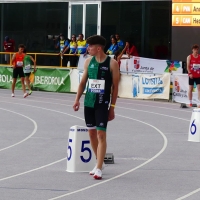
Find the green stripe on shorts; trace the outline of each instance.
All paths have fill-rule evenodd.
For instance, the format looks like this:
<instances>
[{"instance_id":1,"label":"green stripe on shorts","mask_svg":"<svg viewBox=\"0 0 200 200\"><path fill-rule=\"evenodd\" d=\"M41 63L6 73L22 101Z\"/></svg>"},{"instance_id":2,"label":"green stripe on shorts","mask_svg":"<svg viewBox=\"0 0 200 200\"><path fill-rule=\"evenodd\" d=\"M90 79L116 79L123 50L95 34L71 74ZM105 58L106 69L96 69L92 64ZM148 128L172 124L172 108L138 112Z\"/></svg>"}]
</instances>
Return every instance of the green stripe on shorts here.
<instances>
[{"instance_id":1,"label":"green stripe on shorts","mask_svg":"<svg viewBox=\"0 0 200 200\"><path fill-rule=\"evenodd\" d=\"M100 127L96 127L96 130L101 130L106 132L106 128Z\"/></svg>"}]
</instances>

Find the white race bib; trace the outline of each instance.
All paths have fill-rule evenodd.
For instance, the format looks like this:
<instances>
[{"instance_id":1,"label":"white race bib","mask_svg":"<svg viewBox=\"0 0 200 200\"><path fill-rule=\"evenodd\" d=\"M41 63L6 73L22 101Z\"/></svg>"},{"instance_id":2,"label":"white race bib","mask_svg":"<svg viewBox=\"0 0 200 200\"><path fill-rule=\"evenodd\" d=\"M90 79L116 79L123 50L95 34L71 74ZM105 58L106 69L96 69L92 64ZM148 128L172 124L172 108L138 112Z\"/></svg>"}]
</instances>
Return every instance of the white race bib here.
<instances>
[{"instance_id":1,"label":"white race bib","mask_svg":"<svg viewBox=\"0 0 200 200\"><path fill-rule=\"evenodd\" d=\"M23 66L23 61L17 61L16 65L20 67Z\"/></svg>"},{"instance_id":2,"label":"white race bib","mask_svg":"<svg viewBox=\"0 0 200 200\"><path fill-rule=\"evenodd\" d=\"M199 70L200 68L200 64L193 64L193 69L195 70Z\"/></svg>"},{"instance_id":3,"label":"white race bib","mask_svg":"<svg viewBox=\"0 0 200 200\"><path fill-rule=\"evenodd\" d=\"M93 79L89 79L89 82L88 91L94 93L104 94L105 86L105 80L99 80Z\"/></svg>"},{"instance_id":4,"label":"white race bib","mask_svg":"<svg viewBox=\"0 0 200 200\"><path fill-rule=\"evenodd\" d=\"M29 64L25 66L25 70L30 70L31 69L31 65Z\"/></svg>"}]
</instances>

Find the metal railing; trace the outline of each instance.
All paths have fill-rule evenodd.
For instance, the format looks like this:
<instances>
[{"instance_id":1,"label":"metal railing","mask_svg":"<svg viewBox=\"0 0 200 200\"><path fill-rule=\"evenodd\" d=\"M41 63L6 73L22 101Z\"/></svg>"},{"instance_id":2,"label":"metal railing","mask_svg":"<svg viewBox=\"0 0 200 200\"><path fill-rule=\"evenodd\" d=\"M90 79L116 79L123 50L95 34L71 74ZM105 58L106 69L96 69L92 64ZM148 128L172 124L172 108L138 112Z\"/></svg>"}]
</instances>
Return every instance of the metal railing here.
<instances>
[{"instance_id":1,"label":"metal railing","mask_svg":"<svg viewBox=\"0 0 200 200\"><path fill-rule=\"evenodd\" d=\"M67 57L69 58L71 56L80 56L80 54L75 54L77 55L71 54L64 54L62 59L60 55L58 54L60 53L27 53L27 55L31 55L35 59L37 67L52 67L56 68L54 67L70 68L78 68L76 67L70 67L69 65L67 66L63 66L63 60L64 59L67 59ZM10 67L12 65L11 62L12 57L14 53L17 53L15 52L0 52L0 55L4 55L3 56L0 60L0 66L5 66L3 67L7 66ZM59 63L59 65L49 65L43 64L36 62L38 61L40 56L44 57L43 58L43 60L45 60L44 56L53 56L55 60L56 58L57 59L56 61L60 62ZM4 64L2 60L6 61L5 60L5 55L6 55L9 54L10 60L10 64L5 63ZM69 63L70 61L68 60L67 62Z\"/></svg>"}]
</instances>

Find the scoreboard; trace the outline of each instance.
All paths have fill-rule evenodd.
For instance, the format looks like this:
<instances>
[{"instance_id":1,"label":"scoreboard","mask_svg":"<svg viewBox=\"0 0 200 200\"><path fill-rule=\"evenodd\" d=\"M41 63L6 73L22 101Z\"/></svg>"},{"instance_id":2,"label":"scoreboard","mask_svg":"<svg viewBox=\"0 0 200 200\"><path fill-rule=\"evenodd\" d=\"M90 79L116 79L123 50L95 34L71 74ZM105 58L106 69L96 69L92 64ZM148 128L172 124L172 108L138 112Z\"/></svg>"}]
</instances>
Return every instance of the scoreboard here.
<instances>
[{"instance_id":1,"label":"scoreboard","mask_svg":"<svg viewBox=\"0 0 200 200\"><path fill-rule=\"evenodd\" d=\"M172 54L172 59L175 60L179 60L186 61L186 57L190 54L192 53L191 48L194 44L198 44L200 47L200 0L172 0L172 42L171 46Z\"/></svg>"},{"instance_id":2,"label":"scoreboard","mask_svg":"<svg viewBox=\"0 0 200 200\"><path fill-rule=\"evenodd\" d=\"M172 26L200 26L200 0L173 0L172 3Z\"/></svg>"}]
</instances>

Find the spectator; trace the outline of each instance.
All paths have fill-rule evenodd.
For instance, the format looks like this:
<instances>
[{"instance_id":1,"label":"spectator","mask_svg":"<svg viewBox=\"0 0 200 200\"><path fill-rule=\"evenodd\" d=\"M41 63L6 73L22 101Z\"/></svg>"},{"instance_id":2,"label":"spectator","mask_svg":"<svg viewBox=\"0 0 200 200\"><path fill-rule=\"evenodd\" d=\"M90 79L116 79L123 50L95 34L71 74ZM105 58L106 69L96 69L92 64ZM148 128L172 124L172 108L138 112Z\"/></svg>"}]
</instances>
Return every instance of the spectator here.
<instances>
[{"instance_id":1,"label":"spectator","mask_svg":"<svg viewBox=\"0 0 200 200\"><path fill-rule=\"evenodd\" d=\"M60 52L59 54L63 60L62 66L67 66L68 58L69 57L67 57L63 59L63 56L64 52L63 54L65 47L66 49L69 44L69 40L67 39L65 39L64 35L61 33L59 36L59 41L55 44L55 48L60 48ZM65 52L67 53L66 50Z\"/></svg>"},{"instance_id":2,"label":"spectator","mask_svg":"<svg viewBox=\"0 0 200 200\"><path fill-rule=\"evenodd\" d=\"M111 43L112 43L108 50L107 50L106 54L109 55L114 55L117 50L118 52L119 48L117 42L117 40L115 36L111 36Z\"/></svg>"},{"instance_id":3,"label":"spectator","mask_svg":"<svg viewBox=\"0 0 200 200\"><path fill-rule=\"evenodd\" d=\"M117 43L119 47L119 50L122 51L124 47L124 43L121 39L120 41L120 35L119 34L115 34L116 40L117 38Z\"/></svg>"},{"instance_id":4,"label":"spectator","mask_svg":"<svg viewBox=\"0 0 200 200\"><path fill-rule=\"evenodd\" d=\"M132 42L128 40L127 39L126 44L123 50L122 49L122 54L126 53L126 56L127 54L130 59L130 56L139 56L139 55L136 48L132 43Z\"/></svg>"},{"instance_id":5,"label":"spectator","mask_svg":"<svg viewBox=\"0 0 200 200\"><path fill-rule=\"evenodd\" d=\"M69 58L70 60L70 67L77 67L77 64L78 58L76 54L77 52L77 46L76 35L72 35L71 41L68 46L69 47L65 48L63 54L69 49L69 54L74 54Z\"/></svg>"},{"instance_id":6,"label":"spectator","mask_svg":"<svg viewBox=\"0 0 200 200\"><path fill-rule=\"evenodd\" d=\"M14 40L9 38L9 36L7 36L6 35L5 40L3 43L4 48L5 52L14 52L15 50L15 41ZM5 54L5 61L8 63L6 64L10 64L10 54Z\"/></svg>"},{"instance_id":7,"label":"spectator","mask_svg":"<svg viewBox=\"0 0 200 200\"><path fill-rule=\"evenodd\" d=\"M86 54L87 52L87 45L86 40L83 40L83 36L84 38L83 34L79 34L78 40L77 43L77 53L80 54Z\"/></svg>"}]
</instances>

